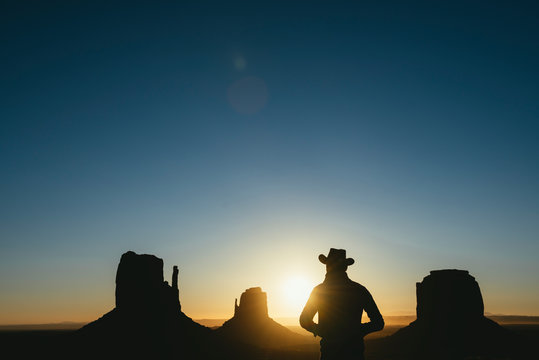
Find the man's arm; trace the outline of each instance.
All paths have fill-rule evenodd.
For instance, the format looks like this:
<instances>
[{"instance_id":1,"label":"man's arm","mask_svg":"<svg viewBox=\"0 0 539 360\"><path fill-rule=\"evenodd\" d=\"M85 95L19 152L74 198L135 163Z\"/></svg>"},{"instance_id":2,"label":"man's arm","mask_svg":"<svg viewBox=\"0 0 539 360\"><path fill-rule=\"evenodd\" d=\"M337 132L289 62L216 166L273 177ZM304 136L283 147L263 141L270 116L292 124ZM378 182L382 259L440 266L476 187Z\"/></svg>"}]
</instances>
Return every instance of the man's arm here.
<instances>
[{"instance_id":1,"label":"man's arm","mask_svg":"<svg viewBox=\"0 0 539 360\"><path fill-rule=\"evenodd\" d=\"M368 316L370 321L366 323L361 324L361 330L364 335L365 336L373 332L382 330L385 324L382 316L373 298L366 288L365 290L366 291L364 308Z\"/></svg>"},{"instance_id":2,"label":"man's arm","mask_svg":"<svg viewBox=\"0 0 539 360\"><path fill-rule=\"evenodd\" d=\"M312 333L316 336L318 335L318 324L314 323L313 318L317 312L317 305L318 301L317 298L316 287L312 292L300 316L300 324L303 328Z\"/></svg>"}]
</instances>

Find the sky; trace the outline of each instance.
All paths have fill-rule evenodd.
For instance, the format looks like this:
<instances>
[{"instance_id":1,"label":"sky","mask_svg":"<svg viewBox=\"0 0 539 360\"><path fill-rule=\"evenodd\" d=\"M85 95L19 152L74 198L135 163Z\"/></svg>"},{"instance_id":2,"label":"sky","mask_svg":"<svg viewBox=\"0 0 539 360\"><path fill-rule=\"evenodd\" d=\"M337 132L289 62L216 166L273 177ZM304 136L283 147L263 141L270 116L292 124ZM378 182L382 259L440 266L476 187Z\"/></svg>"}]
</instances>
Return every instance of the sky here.
<instances>
[{"instance_id":1,"label":"sky","mask_svg":"<svg viewBox=\"0 0 539 360\"><path fill-rule=\"evenodd\" d=\"M0 136L0 324L92 321L114 307L114 278L121 253L131 250L164 258L166 279L178 264L182 310L192 318L231 318L235 299L248 287L259 286L268 293L269 314L273 317L298 317L311 288L323 280L325 268L316 258L331 248L343 248L357 262L348 269L350 277L369 288L383 315L415 314L415 285L433 269L467 269L480 284L487 313L539 315L539 101L539 6L533 2L464 1L360 2L279 1L223 2L41 2L12 1L1 4Z\"/></svg>"}]
</instances>

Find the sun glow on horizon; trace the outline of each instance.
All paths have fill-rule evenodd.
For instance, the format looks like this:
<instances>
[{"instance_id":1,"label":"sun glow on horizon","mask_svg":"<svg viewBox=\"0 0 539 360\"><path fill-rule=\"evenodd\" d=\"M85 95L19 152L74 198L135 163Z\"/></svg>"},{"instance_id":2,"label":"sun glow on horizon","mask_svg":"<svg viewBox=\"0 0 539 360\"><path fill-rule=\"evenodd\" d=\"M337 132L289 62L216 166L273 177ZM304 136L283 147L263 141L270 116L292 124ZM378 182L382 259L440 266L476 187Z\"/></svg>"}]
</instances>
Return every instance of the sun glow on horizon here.
<instances>
[{"instance_id":1,"label":"sun glow on horizon","mask_svg":"<svg viewBox=\"0 0 539 360\"><path fill-rule=\"evenodd\" d=\"M295 275L290 277L285 280L282 287L283 291L283 297L289 309L292 309L297 313L301 312L309 297L311 291L313 287L313 283L303 276L299 275Z\"/></svg>"}]
</instances>

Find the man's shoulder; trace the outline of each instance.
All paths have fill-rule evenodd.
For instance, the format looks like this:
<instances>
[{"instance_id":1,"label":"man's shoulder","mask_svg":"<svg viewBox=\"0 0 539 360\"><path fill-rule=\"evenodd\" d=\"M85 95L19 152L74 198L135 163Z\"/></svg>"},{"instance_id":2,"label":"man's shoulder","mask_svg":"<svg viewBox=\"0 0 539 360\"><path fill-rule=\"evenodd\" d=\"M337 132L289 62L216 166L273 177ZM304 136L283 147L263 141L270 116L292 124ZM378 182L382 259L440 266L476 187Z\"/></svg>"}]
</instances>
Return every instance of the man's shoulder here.
<instances>
[{"instance_id":1,"label":"man's shoulder","mask_svg":"<svg viewBox=\"0 0 539 360\"><path fill-rule=\"evenodd\" d=\"M350 285L354 287L357 291L368 294L369 292L366 287L352 280L350 280Z\"/></svg>"}]
</instances>

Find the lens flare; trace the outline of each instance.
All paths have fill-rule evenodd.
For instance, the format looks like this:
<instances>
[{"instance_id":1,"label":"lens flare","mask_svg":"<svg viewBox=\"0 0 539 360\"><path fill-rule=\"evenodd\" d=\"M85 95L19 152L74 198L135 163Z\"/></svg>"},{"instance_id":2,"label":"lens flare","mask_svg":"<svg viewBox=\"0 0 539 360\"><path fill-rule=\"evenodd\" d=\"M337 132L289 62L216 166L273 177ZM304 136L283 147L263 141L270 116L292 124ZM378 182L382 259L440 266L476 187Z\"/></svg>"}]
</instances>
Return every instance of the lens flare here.
<instances>
[{"instance_id":1,"label":"lens flare","mask_svg":"<svg viewBox=\"0 0 539 360\"><path fill-rule=\"evenodd\" d=\"M251 76L239 80L234 83L228 88L227 93L228 100L231 105L238 113L250 115L254 114L261 110L266 105L268 98L268 91L265 82L261 79Z\"/></svg>"}]
</instances>

